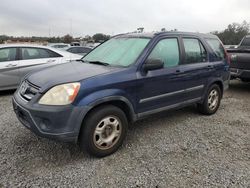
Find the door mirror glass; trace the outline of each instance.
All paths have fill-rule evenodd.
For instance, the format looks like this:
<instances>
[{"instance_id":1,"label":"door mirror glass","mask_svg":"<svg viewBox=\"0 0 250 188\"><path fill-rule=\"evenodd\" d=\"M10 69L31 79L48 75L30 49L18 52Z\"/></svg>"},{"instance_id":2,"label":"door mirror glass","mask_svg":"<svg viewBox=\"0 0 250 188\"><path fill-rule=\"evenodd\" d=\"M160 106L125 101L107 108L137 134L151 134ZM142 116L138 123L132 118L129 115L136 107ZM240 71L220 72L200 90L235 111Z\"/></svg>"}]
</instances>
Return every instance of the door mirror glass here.
<instances>
[{"instance_id":1,"label":"door mirror glass","mask_svg":"<svg viewBox=\"0 0 250 188\"><path fill-rule=\"evenodd\" d=\"M164 62L160 59L147 59L145 62L143 67L145 71L155 70L160 69L164 67Z\"/></svg>"}]
</instances>

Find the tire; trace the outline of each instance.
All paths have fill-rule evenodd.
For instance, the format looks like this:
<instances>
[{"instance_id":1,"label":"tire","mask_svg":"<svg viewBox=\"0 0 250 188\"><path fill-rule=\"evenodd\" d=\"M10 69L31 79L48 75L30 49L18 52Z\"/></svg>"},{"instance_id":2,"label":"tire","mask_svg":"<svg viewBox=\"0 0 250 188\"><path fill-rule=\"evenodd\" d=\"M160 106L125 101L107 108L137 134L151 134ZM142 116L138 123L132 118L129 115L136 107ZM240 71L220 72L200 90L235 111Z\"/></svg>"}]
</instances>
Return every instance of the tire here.
<instances>
[{"instance_id":1,"label":"tire","mask_svg":"<svg viewBox=\"0 0 250 188\"><path fill-rule=\"evenodd\" d=\"M98 157L104 157L109 155L113 153L118 150L118 149L122 144L127 132L128 125L128 121L126 116L124 112L119 108L111 105L102 106L98 107L91 112L87 117L82 126L83 126L80 135L79 144L81 148L91 155Z\"/></svg>"},{"instance_id":2,"label":"tire","mask_svg":"<svg viewBox=\"0 0 250 188\"><path fill-rule=\"evenodd\" d=\"M222 92L220 88L217 84L213 84L208 90L208 91L204 99L202 104L198 104L198 108L199 112L205 115L211 115L215 113L218 109L219 108L222 96Z\"/></svg>"},{"instance_id":3,"label":"tire","mask_svg":"<svg viewBox=\"0 0 250 188\"><path fill-rule=\"evenodd\" d=\"M241 78L241 81L244 82L250 82L250 79L245 78Z\"/></svg>"}]
</instances>

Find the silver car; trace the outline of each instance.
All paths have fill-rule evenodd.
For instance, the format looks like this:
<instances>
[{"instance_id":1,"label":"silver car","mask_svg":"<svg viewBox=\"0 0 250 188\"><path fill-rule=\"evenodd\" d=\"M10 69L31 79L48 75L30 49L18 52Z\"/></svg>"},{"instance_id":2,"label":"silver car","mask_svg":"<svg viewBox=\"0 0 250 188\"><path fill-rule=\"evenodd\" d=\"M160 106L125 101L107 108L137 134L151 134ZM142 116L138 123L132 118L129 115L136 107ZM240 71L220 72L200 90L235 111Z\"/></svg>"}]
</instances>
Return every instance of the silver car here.
<instances>
[{"instance_id":1,"label":"silver car","mask_svg":"<svg viewBox=\"0 0 250 188\"><path fill-rule=\"evenodd\" d=\"M81 59L81 56L67 52L59 50L45 46L23 45L18 44L16 45L10 44L12 45L0 45L0 90L4 90L15 89L17 88L23 76L24 76L31 71L39 69L46 67L69 62L73 60Z\"/></svg>"}]
</instances>

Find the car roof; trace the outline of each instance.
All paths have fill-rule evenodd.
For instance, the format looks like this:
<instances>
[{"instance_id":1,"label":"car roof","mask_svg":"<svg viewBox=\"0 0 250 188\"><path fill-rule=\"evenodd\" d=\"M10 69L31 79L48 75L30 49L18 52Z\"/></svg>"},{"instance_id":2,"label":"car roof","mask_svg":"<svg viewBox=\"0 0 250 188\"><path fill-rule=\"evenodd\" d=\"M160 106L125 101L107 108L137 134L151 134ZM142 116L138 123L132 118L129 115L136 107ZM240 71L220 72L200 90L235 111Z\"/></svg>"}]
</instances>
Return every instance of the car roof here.
<instances>
[{"instance_id":1,"label":"car roof","mask_svg":"<svg viewBox=\"0 0 250 188\"><path fill-rule=\"evenodd\" d=\"M68 45L70 44L64 43L48 43L48 45Z\"/></svg>"},{"instance_id":2,"label":"car roof","mask_svg":"<svg viewBox=\"0 0 250 188\"><path fill-rule=\"evenodd\" d=\"M48 49L57 53L65 57L78 56L75 54L73 54L66 51L61 50L48 46L39 45L27 44L0 44L0 50L1 48L16 47L26 47L37 48L41 48Z\"/></svg>"},{"instance_id":3,"label":"car roof","mask_svg":"<svg viewBox=\"0 0 250 188\"><path fill-rule=\"evenodd\" d=\"M66 49L75 48L84 48L93 49L91 47L83 46L71 46Z\"/></svg>"},{"instance_id":4,"label":"car roof","mask_svg":"<svg viewBox=\"0 0 250 188\"><path fill-rule=\"evenodd\" d=\"M167 32L159 32L143 33L132 33L120 34L113 37L123 37L140 38L153 38L157 36L165 36L178 35L193 36L200 37L213 38L217 38L217 36L209 33L207 34L195 32L184 32L174 31L171 31Z\"/></svg>"},{"instance_id":5,"label":"car roof","mask_svg":"<svg viewBox=\"0 0 250 188\"><path fill-rule=\"evenodd\" d=\"M16 43L18 44L0 44L0 48L13 47L27 47L42 48L47 48L52 49L48 46L39 45L27 44L20 44Z\"/></svg>"}]
</instances>

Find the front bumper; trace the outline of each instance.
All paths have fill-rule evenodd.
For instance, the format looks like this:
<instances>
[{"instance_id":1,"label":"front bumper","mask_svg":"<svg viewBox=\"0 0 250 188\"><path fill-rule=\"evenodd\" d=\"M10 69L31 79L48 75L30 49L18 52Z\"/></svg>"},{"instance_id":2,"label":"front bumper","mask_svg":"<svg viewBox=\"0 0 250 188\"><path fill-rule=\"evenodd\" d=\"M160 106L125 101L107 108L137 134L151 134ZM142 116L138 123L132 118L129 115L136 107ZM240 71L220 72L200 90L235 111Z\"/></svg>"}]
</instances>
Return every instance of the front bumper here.
<instances>
[{"instance_id":1,"label":"front bumper","mask_svg":"<svg viewBox=\"0 0 250 188\"><path fill-rule=\"evenodd\" d=\"M52 139L57 140L68 142L77 142L78 137L81 125L84 117L87 111L87 107L79 107L71 105L63 106L48 106L30 103L23 100L20 95L16 91L12 100L14 110L19 121L26 127L39 136Z\"/></svg>"},{"instance_id":2,"label":"front bumper","mask_svg":"<svg viewBox=\"0 0 250 188\"><path fill-rule=\"evenodd\" d=\"M250 70L241 69L231 68L230 67L230 72L232 80L234 78L241 78L245 79L243 78L247 79L250 79Z\"/></svg>"}]
</instances>

